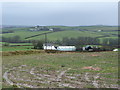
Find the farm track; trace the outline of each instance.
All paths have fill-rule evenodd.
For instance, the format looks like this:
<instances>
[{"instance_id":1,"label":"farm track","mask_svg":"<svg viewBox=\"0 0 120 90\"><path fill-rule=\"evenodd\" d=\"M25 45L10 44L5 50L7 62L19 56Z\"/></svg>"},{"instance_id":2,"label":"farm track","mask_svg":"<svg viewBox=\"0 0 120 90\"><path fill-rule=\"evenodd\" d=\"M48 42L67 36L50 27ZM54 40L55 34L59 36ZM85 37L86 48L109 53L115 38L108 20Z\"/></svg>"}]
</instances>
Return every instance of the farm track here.
<instances>
[{"instance_id":1,"label":"farm track","mask_svg":"<svg viewBox=\"0 0 120 90\"><path fill-rule=\"evenodd\" d=\"M24 87L33 88L45 88L47 87L52 88L56 87L61 88L65 87L74 88L83 88L87 85L90 85L94 87L95 88L117 88L117 85L109 84L107 83L103 80L96 80L102 77L100 73L92 74L87 72L83 74L68 74L67 72L73 68L67 68L61 69L57 71L53 72L55 71L48 71L46 74L46 71L42 71L41 73L41 69L39 72L40 67L32 67L32 68L26 65L20 65L22 66L14 67L12 69L8 69L3 75L3 79L4 78L6 83L13 86L17 86L19 88L26 88Z\"/></svg>"}]
</instances>

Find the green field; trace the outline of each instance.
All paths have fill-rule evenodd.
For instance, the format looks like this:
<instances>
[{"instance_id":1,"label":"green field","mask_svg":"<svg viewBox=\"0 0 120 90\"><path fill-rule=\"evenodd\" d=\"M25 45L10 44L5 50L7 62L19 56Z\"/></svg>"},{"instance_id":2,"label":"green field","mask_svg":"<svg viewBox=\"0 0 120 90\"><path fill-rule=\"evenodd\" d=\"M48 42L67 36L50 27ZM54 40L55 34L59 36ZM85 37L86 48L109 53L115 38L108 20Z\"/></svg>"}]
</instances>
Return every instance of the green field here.
<instances>
[{"instance_id":1,"label":"green field","mask_svg":"<svg viewBox=\"0 0 120 90\"><path fill-rule=\"evenodd\" d=\"M81 36L82 37L95 37L104 36L103 38L105 37L106 39L106 37L110 38L114 37L112 38L118 38L118 32L114 30L118 30L118 27L112 26L77 26L73 27L63 26L47 26L45 27L52 28L59 28L65 31L54 32L49 34L48 35L48 40L60 40L65 37L71 38L72 37L76 38ZM22 40L25 40L25 37L27 37L38 34L47 32L51 32L49 31L29 31L30 28L6 28L4 29L3 30L3 31L7 31L12 30L14 31L14 33L10 33L0 34L4 37L12 37L17 35L21 37ZM42 36L39 36L28 39L26 40L42 40L44 39L44 35L40 35ZM100 32L97 31L100 30L104 30ZM108 35L110 36L105 36L107 35Z\"/></svg>"},{"instance_id":2,"label":"green field","mask_svg":"<svg viewBox=\"0 0 120 90\"><path fill-rule=\"evenodd\" d=\"M19 55L7 56L3 56L3 88L18 87L38 88L117 88L118 81L117 83L118 77L118 52L114 52L110 51L112 52L88 52L72 53L68 52L64 53L43 53L24 55ZM14 85L13 83L14 81Z\"/></svg>"},{"instance_id":3,"label":"green field","mask_svg":"<svg viewBox=\"0 0 120 90\"><path fill-rule=\"evenodd\" d=\"M47 37L48 41L62 40L65 37L71 38L86 37L92 37L96 38L95 37L100 39L100 43L101 43L104 41L102 40L107 38L114 39L118 39L118 31L115 31L119 28L115 26L73 26L75 27L71 26L72 27L68 26L45 26L50 29L51 28L59 28L64 31L60 31L47 34ZM3 28L3 31L8 31L12 30L15 32L13 33L5 33L0 35L6 38L7 38L15 36L20 36L20 38L22 41L31 40L40 40L44 41L45 40L45 36L43 35L38 36L26 39L24 38L38 34L41 34L47 32L51 32L49 31L29 31L30 27L26 27L28 28ZM7 47L0 48L0 50L5 51L11 51L26 50L31 50L31 48L29 48L34 46L29 46L33 44L31 43L9 43L9 46ZM4 42L0 42L0 45L4 45L6 43ZM14 46L16 45L27 45L25 46ZM103 30L100 32L98 32L98 30ZM15 47L12 47L13 46Z\"/></svg>"},{"instance_id":4,"label":"green field","mask_svg":"<svg viewBox=\"0 0 120 90\"><path fill-rule=\"evenodd\" d=\"M9 43L8 42L9 46L4 46L5 42L0 42L1 46L0 47L0 51L17 51L28 50L32 50L33 46L32 43Z\"/></svg>"},{"instance_id":5,"label":"green field","mask_svg":"<svg viewBox=\"0 0 120 90\"><path fill-rule=\"evenodd\" d=\"M8 46L4 46L0 48L1 50L0 51L16 51L29 50L33 50L30 48L33 48L33 46L13 46L15 47Z\"/></svg>"},{"instance_id":6,"label":"green field","mask_svg":"<svg viewBox=\"0 0 120 90\"><path fill-rule=\"evenodd\" d=\"M32 45L32 43L9 43L9 45ZM5 44L7 42L0 42L0 44Z\"/></svg>"}]
</instances>

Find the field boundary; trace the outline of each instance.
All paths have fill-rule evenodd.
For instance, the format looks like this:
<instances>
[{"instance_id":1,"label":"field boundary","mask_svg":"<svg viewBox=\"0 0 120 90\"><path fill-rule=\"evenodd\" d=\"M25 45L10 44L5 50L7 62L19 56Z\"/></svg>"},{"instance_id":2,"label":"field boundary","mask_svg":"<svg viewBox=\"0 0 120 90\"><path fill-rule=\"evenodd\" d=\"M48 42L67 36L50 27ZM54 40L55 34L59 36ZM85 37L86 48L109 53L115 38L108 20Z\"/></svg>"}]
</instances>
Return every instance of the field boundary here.
<instances>
[{"instance_id":1,"label":"field boundary","mask_svg":"<svg viewBox=\"0 0 120 90\"><path fill-rule=\"evenodd\" d=\"M54 53L92 53L90 52L85 52L81 51L81 52L76 51L78 52L74 51L63 51L51 50L53 51L49 50L25 50L27 51L23 50L24 51L20 50L22 51L0 51L0 53L2 56L6 56L19 55L26 55L31 54L44 53L49 53L47 54ZM98 51L101 52L113 52L111 51Z\"/></svg>"},{"instance_id":2,"label":"field boundary","mask_svg":"<svg viewBox=\"0 0 120 90\"><path fill-rule=\"evenodd\" d=\"M0 52L1 54L2 52L2 56L6 56L19 55L23 55L30 54L41 53L45 53L45 51L43 50L31 50L27 51L4 51Z\"/></svg>"}]
</instances>

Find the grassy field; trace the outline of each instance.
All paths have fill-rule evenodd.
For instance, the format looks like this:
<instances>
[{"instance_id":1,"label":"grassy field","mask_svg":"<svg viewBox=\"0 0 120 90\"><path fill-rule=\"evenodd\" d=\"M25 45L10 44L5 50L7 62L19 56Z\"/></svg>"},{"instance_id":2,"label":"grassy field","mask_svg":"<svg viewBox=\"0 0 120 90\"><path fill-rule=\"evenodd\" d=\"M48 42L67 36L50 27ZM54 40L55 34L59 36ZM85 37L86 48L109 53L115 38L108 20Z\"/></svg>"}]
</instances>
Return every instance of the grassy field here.
<instances>
[{"instance_id":1,"label":"grassy field","mask_svg":"<svg viewBox=\"0 0 120 90\"><path fill-rule=\"evenodd\" d=\"M33 46L13 46L15 47L7 46L2 46L4 47L0 47L1 50L0 51L16 51L29 50L33 50L30 48L33 48Z\"/></svg>"},{"instance_id":2,"label":"grassy field","mask_svg":"<svg viewBox=\"0 0 120 90\"><path fill-rule=\"evenodd\" d=\"M59 53L40 53L36 54L20 55L7 56L3 56L3 88L8 87L19 87L38 88L85 88L117 88L118 72L118 52L114 52L110 51L112 52L86 52L74 53L69 52Z\"/></svg>"},{"instance_id":3,"label":"grassy field","mask_svg":"<svg viewBox=\"0 0 120 90\"><path fill-rule=\"evenodd\" d=\"M15 33L10 33L2 34L3 37L12 37L17 35L21 37L21 38L23 41L25 37L35 35L40 33L49 32L47 31L41 31L33 32L25 30L26 31L20 30L22 31L19 30L17 31L13 32Z\"/></svg>"},{"instance_id":4,"label":"grassy field","mask_svg":"<svg viewBox=\"0 0 120 90\"><path fill-rule=\"evenodd\" d=\"M45 27L52 28L60 28L65 31L55 32L48 34L48 40L60 40L64 37L70 37L68 38L72 37L76 38L81 36L82 37L94 37L105 36L102 39L108 35L110 35L106 37L113 38L111 37L117 38L118 32L114 30L117 30L118 29L117 27L109 26L78 26L74 27L60 26L47 26ZM27 37L38 34L48 32L50 31L35 31L33 32L28 30L31 28L5 28L7 29L3 29L3 31L7 31L12 30L14 31L14 33L10 33L0 34L4 37L12 37L17 35L21 37L21 40L25 40L25 37ZM31 40L39 40L44 39L44 35L42 35L40 36L35 37L28 39ZM100 32L97 31L100 30L104 30Z\"/></svg>"},{"instance_id":5,"label":"grassy field","mask_svg":"<svg viewBox=\"0 0 120 90\"><path fill-rule=\"evenodd\" d=\"M67 31L56 32L46 35L48 36L48 40L62 40L62 38L67 37L71 38L71 37L75 38L80 37L92 37L103 36L97 33L94 33L86 31L83 32L79 31L75 31L69 30ZM44 36L36 36L38 37L34 37L27 40L43 40L44 38Z\"/></svg>"},{"instance_id":6,"label":"grassy field","mask_svg":"<svg viewBox=\"0 0 120 90\"><path fill-rule=\"evenodd\" d=\"M28 50L32 50L33 46L34 47L32 43L8 43L9 46L4 46L5 42L0 42L1 47L0 45L0 51L17 51Z\"/></svg>"},{"instance_id":7,"label":"grassy field","mask_svg":"<svg viewBox=\"0 0 120 90\"><path fill-rule=\"evenodd\" d=\"M8 42L9 46L4 46L5 42L0 42L0 51L17 51L28 50L32 50L32 48L35 47L31 44L33 43L9 43Z\"/></svg>"},{"instance_id":8,"label":"grassy field","mask_svg":"<svg viewBox=\"0 0 120 90\"><path fill-rule=\"evenodd\" d=\"M5 87L11 88L17 87L38 88L117 88L118 82L118 52L108 51L110 52L76 52L78 53L73 52L51 53L45 53L44 50L34 50L30 48L33 48L32 43L9 43L9 46L3 46L2 48L2 44L5 44L5 42L0 42L0 51L3 51L3 55L2 60L3 64L3 88L7 88ZM106 38L111 38L115 39L118 38L117 34L118 36L117 28L118 27L108 26L77 26L73 27L61 26L46 26L49 28L60 28L65 31L54 32L48 34L48 40L60 40L65 37L69 37L69 38L73 37L76 38L80 36L81 37L98 37L101 41ZM9 33L1 34L1 36L6 37L12 37L17 35L21 37L21 40L25 40L25 37L27 37L38 34L48 32L50 31L29 31L30 27L26 28L4 28L3 31L8 31L13 29L14 33ZM40 35L42 36L33 37L26 40L44 40L44 35ZM100 32L97 31L100 30L104 30Z\"/></svg>"},{"instance_id":9,"label":"grassy field","mask_svg":"<svg viewBox=\"0 0 120 90\"><path fill-rule=\"evenodd\" d=\"M109 26L77 26L73 27L61 26L47 26L45 27L52 28L62 28L60 29L65 30L63 31L55 32L47 34L47 36L48 40L52 41L57 40L61 40L65 37L71 38L71 37L75 38L80 37L94 37L99 38L101 43L102 43L103 39L109 38L116 39L118 38L118 31L114 31L117 30L117 27ZM14 31L14 33L10 33L0 34L4 37L12 37L17 35L21 37L21 40L43 40L44 42L45 36L43 35L34 37L27 39L24 38L27 37L38 34L47 32L51 32L49 31L29 31L30 28L29 27L27 28L4 28L3 31L7 31L12 30ZM9 43L10 46L7 47L0 48L0 50L7 51L25 50L31 50L31 48L29 48L34 46L28 46L33 44L31 43ZM11 47L11 46L15 46L13 45L29 45L27 46L19 46ZM0 42L0 45L5 44L5 42ZM104 30L100 32L97 31L100 30Z\"/></svg>"},{"instance_id":10,"label":"grassy field","mask_svg":"<svg viewBox=\"0 0 120 90\"><path fill-rule=\"evenodd\" d=\"M32 45L32 43L9 43L9 45ZM5 44L7 42L0 42L0 44Z\"/></svg>"}]
</instances>

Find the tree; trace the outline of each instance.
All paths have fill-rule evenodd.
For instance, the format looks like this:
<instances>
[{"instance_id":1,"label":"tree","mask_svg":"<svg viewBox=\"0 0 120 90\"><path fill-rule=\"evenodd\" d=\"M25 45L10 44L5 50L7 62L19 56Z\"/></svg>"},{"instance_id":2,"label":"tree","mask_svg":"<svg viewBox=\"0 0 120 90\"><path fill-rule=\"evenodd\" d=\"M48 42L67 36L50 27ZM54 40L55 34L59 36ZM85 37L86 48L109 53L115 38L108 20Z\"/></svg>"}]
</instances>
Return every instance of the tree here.
<instances>
[{"instance_id":1,"label":"tree","mask_svg":"<svg viewBox=\"0 0 120 90\"><path fill-rule=\"evenodd\" d=\"M43 49L43 41L33 41L32 44L33 42L34 49Z\"/></svg>"}]
</instances>

